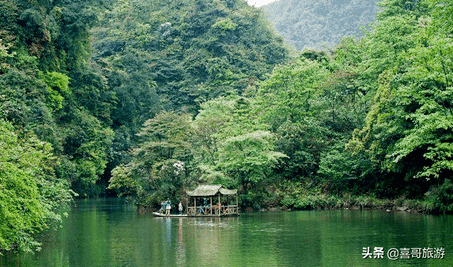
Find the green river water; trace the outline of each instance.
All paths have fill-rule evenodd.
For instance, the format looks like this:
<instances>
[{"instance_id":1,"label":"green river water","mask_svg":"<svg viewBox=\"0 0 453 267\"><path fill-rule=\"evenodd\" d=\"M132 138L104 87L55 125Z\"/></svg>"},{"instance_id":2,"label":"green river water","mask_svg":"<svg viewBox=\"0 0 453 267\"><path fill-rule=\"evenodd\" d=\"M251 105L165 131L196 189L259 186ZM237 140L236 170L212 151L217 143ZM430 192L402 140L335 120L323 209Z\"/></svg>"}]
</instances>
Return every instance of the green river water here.
<instances>
[{"instance_id":1,"label":"green river water","mask_svg":"<svg viewBox=\"0 0 453 267\"><path fill-rule=\"evenodd\" d=\"M48 231L40 240L43 244L41 250L33 255L25 254L7 254L0 257L0 266L64 266L99 267L120 266L324 266L453 266L453 216L449 215L436 216L398 212L348 210L246 213L239 217L225 218L156 218L149 214L138 214L134 206L121 199L108 198L104 199L78 200L68 211L69 217L64 219L62 228Z\"/></svg>"}]
</instances>

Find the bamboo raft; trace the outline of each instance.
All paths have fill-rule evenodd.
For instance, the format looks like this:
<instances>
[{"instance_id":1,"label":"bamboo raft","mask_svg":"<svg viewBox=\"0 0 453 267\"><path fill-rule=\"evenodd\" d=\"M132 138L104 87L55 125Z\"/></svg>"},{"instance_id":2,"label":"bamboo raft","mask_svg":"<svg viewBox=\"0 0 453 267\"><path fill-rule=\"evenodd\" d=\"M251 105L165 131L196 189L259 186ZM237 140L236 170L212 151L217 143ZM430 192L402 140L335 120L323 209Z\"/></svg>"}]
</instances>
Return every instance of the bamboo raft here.
<instances>
[{"instance_id":1,"label":"bamboo raft","mask_svg":"<svg viewBox=\"0 0 453 267\"><path fill-rule=\"evenodd\" d=\"M187 214L171 214L167 216L165 213L153 212L153 215L157 217L187 217Z\"/></svg>"},{"instance_id":2,"label":"bamboo raft","mask_svg":"<svg viewBox=\"0 0 453 267\"><path fill-rule=\"evenodd\" d=\"M192 191L186 191L187 197L185 200L185 214L171 214L167 216L165 213L153 212L153 215L157 217L212 217L235 216L239 216L238 198L236 189L231 190L225 188L221 185L201 185Z\"/></svg>"}]
</instances>

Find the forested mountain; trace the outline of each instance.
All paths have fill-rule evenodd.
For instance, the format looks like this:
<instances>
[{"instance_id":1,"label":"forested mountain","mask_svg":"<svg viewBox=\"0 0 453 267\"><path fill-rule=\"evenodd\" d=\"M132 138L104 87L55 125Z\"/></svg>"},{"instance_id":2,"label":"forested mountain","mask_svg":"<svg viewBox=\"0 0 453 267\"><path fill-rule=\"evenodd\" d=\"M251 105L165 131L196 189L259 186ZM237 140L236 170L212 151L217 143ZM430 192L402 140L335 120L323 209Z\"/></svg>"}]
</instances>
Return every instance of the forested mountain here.
<instances>
[{"instance_id":1,"label":"forested mountain","mask_svg":"<svg viewBox=\"0 0 453 267\"><path fill-rule=\"evenodd\" d=\"M451 16L442 9L451 9L453 3L433 0L419 1L386 0L380 4L383 8L376 21L362 39L345 38L333 49L328 52L303 51L289 63L276 66L270 76L259 84L258 90L246 95L233 94L204 102L195 118L185 111L165 112L147 121L139 134L141 141L133 151L133 160L114 169L110 187L131 196L144 206L154 206L165 196L180 197L183 189L202 183L223 184L240 190L242 207L259 208L278 205L299 209L351 206L371 207L376 205L391 206L398 202L414 209L436 212L451 212L453 207L452 162L451 86L452 54L451 27L440 26L451 24ZM398 199L393 202L384 199Z\"/></svg>"},{"instance_id":2,"label":"forested mountain","mask_svg":"<svg viewBox=\"0 0 453 267\"><path fill-rule=\"evenodd\" d=\"M321 0L317 1L305 0L278 0L262 7L268 15L268 18L273 24L278 33L289 43L295 46L297 50L301 51L305 48L320 49L324 49L324 47L332 47L340 42L340 39L346 36L359 36L361 33L360 27L366 26L374 20L378 11L377 0Z\"/></svg>"},{"instance_id":3,"label":"forested mountain","mask_svg":"<svg viewBox=\"0 0 453 267\"><path fill-rule=\"evenodd\" d=\"M94 52L94 60L101 66L108 85L115 94L117 103L114 107L111 117L115 131L114 147L115 155L112 166L128 160L128 151L137 141L135 134L139 131L145 121L153 117L162 110L169 111L182 111L195 115L202 103L220 96L233 95L245 95L256 90L256 85L277 64L283 63L288 57L288 50L264 18L261 10L248 6L246 2L241 0L209 1L188 0L158 1L129 0L118 2L101 14L98 26L92 29Z\"/></svg>"},{"instance_id":4,"label":"forested mountain","mask_svg":"<svg viewBox=\"0 0 453 267\"><path fill-rule=\"evenodd\" d=\"M29 251L38 245L33 236L61 219L56 210L60 204L68 203L73 196L88 197L98 196L104 193L108 184L111 169L121 163L129 163L134 156L130 150L138 145L137 134L145 121L166 110L186 112L193 116L197 114L200 104L216 97L230 95L246 95L256 90L256 84L272 71L274 65L282 63L288 58L288 50L264 18L261 10L248 6L244 0L189 0L167 1L144 0L104 1L68 0L0 0L0 246L0 250L19 249Z\"/></svg>"},{"instance_id":5,"label":"forested mountain","mask_svg":"<svg viewBox=\"0 0 453 267\"><path fill-rule=\"evenodd\" d=\"M344 37L337 46L326 51L305 50L299 53L287 49L266 20L263 10L248 6L243 0L185 0L165 1L143 0L101 1L54 0L0 0L0 205L0 247L2 251L17 249L29 251L39 246L35 235L62 220L56 209L76 196L89 197L101 195L107 186L116 193L132 198L138 206L153 209L164 197L180 201L184 190L203 183L218 184L238 189L241 207L256 209L279 206L297 209L392 206L405 205L414 210L434 212L453 212L453 115L452 111L453 79L453 0L385 0L380 3L382 10L362 38ZM323 6L313 4L321 15Z\"/></svg>"},{"instance_id":6,"label":"forested mountain","mask_svg":"<svg viewBox=\"0 0 453 267\"><path fill-rule=\"evenodd\" d=\"M91 61L89 37L89 29L96 23L97 1L43 1L1 0L0 5L0 134L0 246L4 251L14 248L29 251L38 245L34 238L36 234L61 220L57 210L60 205L69 202L73 195L69 189L71 187L82 195L93 195L99 192L96 182L103 173L108 160L113 132L109 127L112 105L115 101L115 96L108 89L103 77Z\"/></svg>"}]
</instances>

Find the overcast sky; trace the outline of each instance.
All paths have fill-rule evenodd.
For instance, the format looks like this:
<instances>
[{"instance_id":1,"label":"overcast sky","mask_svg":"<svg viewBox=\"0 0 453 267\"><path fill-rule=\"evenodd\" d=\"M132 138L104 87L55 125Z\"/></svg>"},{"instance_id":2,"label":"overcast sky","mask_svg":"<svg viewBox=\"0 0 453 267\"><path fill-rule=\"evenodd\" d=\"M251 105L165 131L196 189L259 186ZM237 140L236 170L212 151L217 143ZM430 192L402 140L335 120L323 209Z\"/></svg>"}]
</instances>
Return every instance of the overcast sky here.
<instances>
[{"instance_id":1,"label":"overcast sky","mask_svg":"<svg viewBox=\"0 0 453 267\"><path fill-rule=\"evenodd\" d=\"M255 5L255 7L259 7L275 1L277 0L247 0L248 4L251 5Z\"/></svg>"}]
</instances>

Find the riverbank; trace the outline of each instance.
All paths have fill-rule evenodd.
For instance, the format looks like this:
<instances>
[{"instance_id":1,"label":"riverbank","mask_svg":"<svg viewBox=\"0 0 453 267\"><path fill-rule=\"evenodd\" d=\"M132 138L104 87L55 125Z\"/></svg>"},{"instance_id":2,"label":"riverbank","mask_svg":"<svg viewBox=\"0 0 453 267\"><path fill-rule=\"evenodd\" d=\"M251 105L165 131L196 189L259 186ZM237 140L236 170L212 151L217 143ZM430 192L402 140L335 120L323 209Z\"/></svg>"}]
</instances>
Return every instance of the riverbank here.
<instances>
[{"instance_id":1,"label":"riverbank","mask_svg":"<svg viewBox=\"0 0 453 267\"><path fill-rule=\"evenodd\" d=\"M246 192L240 186L239 204L242 212L270 211L315 210L336 210L340 209L361 210L384 210L389 212L396 211L430 214L453 214L453 187L448 184L433 188L427 192L420 198L411 198L406 195L395 196L395 198L380 198L373 194L354 194L350 192L345 192L331 193L319 186L313 186L287 182L284 184L278 184L253 189ZM157 211L159 205L150 198L143 198L137 201L137 207L139 212L146 213Z\"/></svg>"},{"instance_id":2,"label":"riverbank","mask_svg":"<svg viewBox=\"0 0 453 267\"><path fill-rule=\"evenodd\" d=\"M388 212L405 212L412 213L435 214L452 214L452 212L440 209L434 205L431 201L427 200L401 199L380 199L370 196L358 196L348 195L341 197L332 195L322 194L320 195L311 195L300 197L296 199L291 199L288 197L282 199L279 205L267 205L245 208L242 212L254 212L258 211L262 212L273 211L286 211L309 210L337 210L341 209L350 210L384 210ZM138 205L137 208L139 213L150 213L158 210L156 208L148 206Z\"/></svg>"},{"instance_id":3,"label":"riverbank","mask_svg":"<svg viewBox=\"0 0 453 267\"><path fill-rule=\"evenodd\" d=\"M321 194L308 194L310 195L298 196L296 197L287 195L283 197L278 206L269 206L260 208L259 211L276 211L280 210L284 211L303 210L333 210L340 209L363 210L385 210L389 212L395 211L416 213L433 214L452 214L452 212L445 208L437 205L431 199L406 199L402 198L394 199L381 199L371 196L358 196L347 194L340 197L335 195Z\"/></svg>"}]
</instances>

